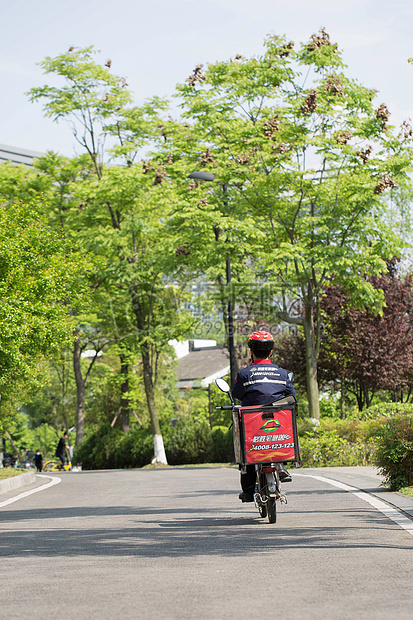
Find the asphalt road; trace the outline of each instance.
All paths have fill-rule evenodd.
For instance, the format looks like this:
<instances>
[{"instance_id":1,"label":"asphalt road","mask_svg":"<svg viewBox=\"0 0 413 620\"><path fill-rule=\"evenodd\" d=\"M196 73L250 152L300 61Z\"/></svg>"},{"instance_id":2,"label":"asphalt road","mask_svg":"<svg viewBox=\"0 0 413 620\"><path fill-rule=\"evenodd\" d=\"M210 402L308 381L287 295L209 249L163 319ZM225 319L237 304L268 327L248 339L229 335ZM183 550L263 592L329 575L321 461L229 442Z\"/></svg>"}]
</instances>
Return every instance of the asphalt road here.
<instances>
[{"instance_id":1,"label":"asphalt road","mask_svg":"<svg viewBox=\"0 0 413 620\"><path fill-rule=\"evenodd\" d=\"M276 525L260 518L253 504L242 504L238 499L238 470L231 468L171 468L167 469L68 473L60 474L61 482L0 508L0 619L7 620L16 618L71 619L217 619L226 618L249 619L253 616L290 620L307 619L411 619L413 612L413 535L357 495L335 487L303 470L294 475L293 483L284 485L289 504L279 508ZM42 478L41 484L49 483L50 478Z\"/></svg>"}]
</instances>

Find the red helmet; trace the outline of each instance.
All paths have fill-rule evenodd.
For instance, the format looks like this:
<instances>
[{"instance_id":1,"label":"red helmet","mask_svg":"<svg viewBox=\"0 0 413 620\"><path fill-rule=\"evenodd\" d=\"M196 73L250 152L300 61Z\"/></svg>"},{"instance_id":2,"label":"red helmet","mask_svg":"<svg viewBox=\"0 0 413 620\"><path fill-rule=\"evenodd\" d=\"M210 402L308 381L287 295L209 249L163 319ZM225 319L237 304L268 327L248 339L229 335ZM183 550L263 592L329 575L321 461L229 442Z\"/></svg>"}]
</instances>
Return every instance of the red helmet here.
<instances>
[{"instance_id":1,"label":"red helmet","mask_svg":"<svg viewBox=\"0 0 413 620\"><path fill-rule=\"evenodd\" d=\"M256 331L251 334L248 340L248 346L251 350L258 351L269 351L273 350L274 346L274 339L271 334L265 331Z\"/></svg>"}]
</instances>

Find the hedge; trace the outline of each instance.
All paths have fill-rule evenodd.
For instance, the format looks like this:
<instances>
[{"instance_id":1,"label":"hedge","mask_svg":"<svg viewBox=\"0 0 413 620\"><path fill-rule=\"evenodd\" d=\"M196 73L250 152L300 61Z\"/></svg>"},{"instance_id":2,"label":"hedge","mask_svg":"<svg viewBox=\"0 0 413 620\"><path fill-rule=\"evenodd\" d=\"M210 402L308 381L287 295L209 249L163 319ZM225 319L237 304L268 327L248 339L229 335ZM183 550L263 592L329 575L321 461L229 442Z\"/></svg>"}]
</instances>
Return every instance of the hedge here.
<instances>
[{"instance_id":1,"label":"hedge","mask_svg":"<svg viewBox=\"0 0 413 620\"><path fill-rule=\"evenodd\" d=\"M367 411L363 420L339 420L325 417L320 423L307 419L298 419L299 442L303 467L376 465L392 488L396 489L413 484L413 407L392 404L378 406L372 411ZM139 468L150 463L153 457L153 441L150 427L135 427L126 435L108 425L102 425L75 450L74 462L82 464L83 469ZM233 463L232 430L225 427L215 427L211 429L206 421L197 421L189 416L180 416L174 426L166 425L162 429L167 459L170 465L209 463ZM384 410L390 417L383 417Z\"/></svg>"},{"instance_id":2,"label":"hedge","mask_svg":"<svg viewBox=\"0 0 413 620\"><path fill-rule=\"evenodd\" d=\"M378 432L377 441L377 447L375 459L375 464L380 468L380 472L392 489L397 490L401 488L413 485L413 414L401 414L390 417L382 426Z\"/></svg>"},{"instance_id":3,"label":"hedge","mask_svg":"<svg viewBox=\"0 0 413 620\"><path fill-rule=\"evenodd\" d=\"M134 427L127 435L107 424L101 426L92 433L75 450L73 463L82 465L84 470L95 469L132 468L142 467L150 463L153 458L153 441L150 427ZM206 421L197 421L188 416L181 416L174 427L167 427L162 430L168 464L173 465L208 463L233 463L232 430L225 427L215 427L211 430Z\"/></svg>"}]
</instances>

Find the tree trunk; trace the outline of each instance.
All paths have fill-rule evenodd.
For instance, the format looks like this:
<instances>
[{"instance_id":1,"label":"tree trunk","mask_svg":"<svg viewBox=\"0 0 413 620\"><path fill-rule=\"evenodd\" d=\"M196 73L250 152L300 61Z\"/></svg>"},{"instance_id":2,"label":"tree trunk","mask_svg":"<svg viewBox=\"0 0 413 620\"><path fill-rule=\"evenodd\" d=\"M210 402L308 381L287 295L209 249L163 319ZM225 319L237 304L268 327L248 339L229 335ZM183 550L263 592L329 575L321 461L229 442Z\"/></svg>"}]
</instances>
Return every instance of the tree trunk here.
<instances>
[{"instance_id":1,"label":"tree trunk","mask_svg":"<svg viewBox=\"0 0 413 620\"><path fill-rule=\"evenodd\" d=\"M122 395L121 400L121 404L122 418L121 416L122 431L126 434L130 431L129 421L129 409L130 411L128 394L129 392L129 380L128 375L129 369L129 365L127 361L127 356L120 354L121 369L121 373L123 380L121 387L121 391Z\"/></svg>"},{"instance_id":2,"label":"tree trunk","mask_svg":"<svg viewBox=\"0 0 413 620\"><path fill-rule=\"evenodd\" d=\"M340 401L340 416L343 421L346 417L345 412L345 396L346 392L345 385L345 381L343 377L341 380Z\"/></svg>"},{"instance_id":3,"label":"tree trunk","mask_svg":"<svg viewBox=\"0 0 413 620\"><path fill-rule=\"evenodd\" d=\"M319 399L319 395L317 375L317 346L314 322L313 309L311 305L305 306L304 327L305 342L307 377L307 393L310 417L319 420L320 418Z\"/></svg>"},{"instance_id":4,"label":"tree trunk","mask_svg":"<svg viewBox=\"0 0 413 620\"><path fill-rule=\"evenodd\" d=\"M81 371L81 346L80 337L78 334L74 342L73 361L75 380L76 381L77 397L76 424L76 438L75 445L77 446L83 441L84 435L85 407L85 383Z\"/></svg>"},{"instance_id":5,"label":"tree trunk","mask_svg":"<svg viewBox=\"0 0 413 620\"><path fill-rule=\"evenodd\" d=\"M374 392L372 393L371 398L369 392L367 385L364 390L364 401L366 408L369 408Z\"/></svg>"},{"instance_id":6,"label":"tree trunk","mask_svg":"<svg viewBox=\"0 0 413 620\"><path fill-rule=\"evenodd\" d=\"M150 348L147 342L141 343L141 354L142 368L145 392L148 410L150 416L154 447L154 456L153 463L167 464L167 461L160 427L158 414L155 402L153 375L150 352ZM144 320L145 315L142 309L136 284L132 289L132 305L136 320L136 324L138 329L141 334L146 332L146 326Z\"/></svg>"},{"instance_id":7,"label":"tree trunk","mask_svg":"<svg viewBox=\"0 0 413 620\"><path fill-rule=\"evenodd\" d=\"M208 387L208 403L209 421L210 427L212 430L213 426L212 407L212 401L211 384L209 384Z\"/></svg>"},{"instance_id":8,"label":"tree trunk","mask_svg":"<svg viewBox=\"0 0 413 620\"><path fill-rule=\"evenodd\" d=\"M144 344L141 349L141 354L144 384L147 403L150 416L154 445L154 458L151 463L167 464L166 456L160 427L158 414L155 402L154 393L154 388L152 378L152 371L149 352L148 345Z\"/></svg>"},{"instance_id":9,"label":"tree trunk","mask_svg":"<svg viewBox=\"0 0 413 620\"><path fill-rule=\"evenodd\" d=\"M148 411L150 416L154 447L154 457L152 461L153 464L159 463L168 465L162 436L160 427L158 414L155 402L155 396L154 383L153 379L154 375L151 361L150 346L145 340L140 347L144 385ZM132 305L136 320L136 325L140 334L145 334L148 330L148 321L142 305L137 284L134 284L131 289Z\"/></svg>"},{"instance_id":10,"label":"tree trunk","mask_svg":"<svg viewBox=\"0 0 413 620\"><path fill-rule=\"evenodd\" d=\"M357 389L356 399L357 401L359 411L362 411L363 407L362 388L359 386Z\"/></svg>"},{"instance_id":11,"label":"tree trunk","mask_svg":"<svg viewBox=\"0 0 413 620\"><path fill-rule=\"evenodd\" d=\"M23 456L20 452L18 448L14 442L8 431L5 431L5 434L7 438L11 444L13 448L17 454L21 464L24 460L24 458Z\"/></svg>"}]
</instances>

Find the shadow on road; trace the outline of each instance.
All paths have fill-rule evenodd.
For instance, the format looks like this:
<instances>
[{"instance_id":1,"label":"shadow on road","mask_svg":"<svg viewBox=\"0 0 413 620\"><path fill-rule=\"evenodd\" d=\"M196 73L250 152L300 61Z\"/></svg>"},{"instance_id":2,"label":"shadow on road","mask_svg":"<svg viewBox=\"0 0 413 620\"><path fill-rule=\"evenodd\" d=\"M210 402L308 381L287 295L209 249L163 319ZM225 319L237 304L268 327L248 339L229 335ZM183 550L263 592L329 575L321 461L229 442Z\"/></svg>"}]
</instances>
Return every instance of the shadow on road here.
<instances>
[{"instance_id":1,"label":"shadow on road","mask_svg":"<svg viewBox=\"0 0 413 620\"><path fill-rule=\"evenodd\" d=\"M64 508L60 510L42 510L36 512L36 529L2 530L0 542L0 557L37 556L41 558L88 556L136 556L159 558L204 555L216 555L245 556L249 553L265 553L295 548L369 548L369 532L371 528L388 530L390 521L380 514L365 510L349 510L348 515L358 520L357 527L321 527L316 523L303 527L285 527L282 522L292 515L279 514L277 524L272 525L253 511L241 513L239 508L226 512L224 517L216 516L216 510L184 508L134 510L130 507ZM90 528L90 519L94 517L102 517L108 521L107 527ZM7 515L10 521L23 519L26 511L13 511ZM38 528L39 520L47 521L49 516L57 521L56 526ZM408 548L403 546L395 547L386 543L386 536L384 530L382 548ZM72 521L73 527L62 527L61 519ZM128 527L117 528L117 520ZM302 513L295 513L295 518L302 518ZM360 530L360 521L365 525ZM309 512L308 520L313 521Z\"/></svg>"}]
</instances>

